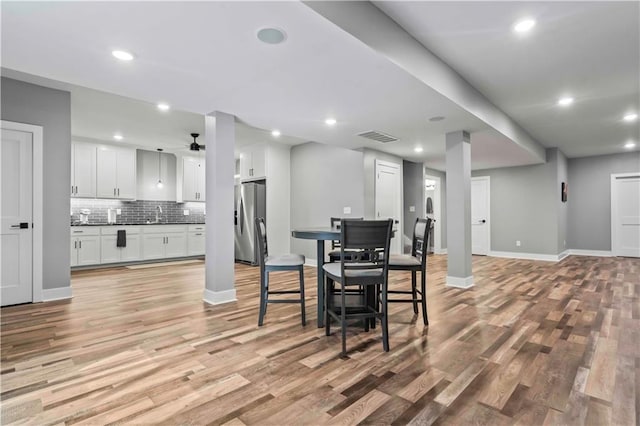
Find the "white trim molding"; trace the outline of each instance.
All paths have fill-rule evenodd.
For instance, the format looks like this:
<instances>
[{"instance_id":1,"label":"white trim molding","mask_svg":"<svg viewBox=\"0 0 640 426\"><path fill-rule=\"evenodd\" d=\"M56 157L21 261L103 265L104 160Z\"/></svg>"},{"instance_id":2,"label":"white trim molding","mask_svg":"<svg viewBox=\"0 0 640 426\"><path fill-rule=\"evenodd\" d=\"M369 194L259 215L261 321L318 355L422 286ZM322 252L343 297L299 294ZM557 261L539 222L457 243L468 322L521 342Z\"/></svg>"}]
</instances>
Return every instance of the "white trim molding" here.
<instances>
[{"instance_id":1,"label":"white trim molding","mask_svg":"<svg viewBox=\"0 0 640 426\"><path fill-rule=\"evenodd\" d=\"M434 249L434 254L439 255L446 255L447 253L447 249L445 248L443 249Z\"/></svg>"},{"instance_id":2,"label":"white trim molding","mask_svg":"<svg viewBox=\"0 0 640 426\"><path fill-rule=\"evenodd\" d=\"M613 251L599 250L590 250L574 249L570 249L569 251L568 249L569 255L581 256L604 257L612 257L614 256L612 252Z\"/></svg>"},{"instance_id":3,"label":"white trim molding","mask_svg":"<svg viewBox=\"0 0 640 426\"><path fill-rule=\"evenodd\" d=\"M511 252L497 251L492 251L487 255L492 257L507 258L529 260L535 260L544 261L557 262L565 258L570 254L566 249L565 251L559 254L555 255L550 254L530 253Z\"/></svg>"},{"instance_id":4,"label":"white trim molding","mask_svg":"<svg viewBox=\"0 0 640 426\"><path fill-rule=\"evenodd\" d=\"M43 234L43 219L44 215L43 194L43 189L44 181L43 174L44 162L43 127L41 126L1 120L0 125L1 129L20 131L32 134L32 142L33 146L32 157L32 171L33 175L32 182L33 187L32 192L33 201L32 206L32 221L33 225L32 234L33 241L32 256L32 302L39 302L53 299L47 299L44 294L43 285L43 247L44 243ZM69 297L72 296L69 289Z\"/></svg>"},{"instance_id":5,"label":"white trim molding","mask_svg":"<svg viewBox=\"0 0 640 426\"><path fill-rule=\"evenodd\" d=\"M306 258L305 260L305 264L303 265L311 267L316 267L317 269L317 261L316 259Z\"/></svg>"},{"instance_id":6,"label":"white trim molding","mask_svg":"<svg viewBox=\"0 0 640 426\"><path fill-rule=\"evenodd\" d=\"M446 279L446 287L453 287L462 289L466 289L470 288L474 286L473 276L469 276L464 278L459 277L447 276Z\"/></svg>"},{"instance_id":7,"label":"white trim molding","mask_svg":"<svg viewBox=\"0 0 640 426\"><path fill-rule=\"evenodd\" d=\"M46 302L58 300L68 299L72 299L72 288L69 286L65 287L61 287L49 289L42 289L42 300L40 301Z\"/></svg>"},{"instance_id":8,"label":"white trim molding","mask_svg":"<svg viewBox=\"0 0 640 426\"><path fill-rule=\"evenodd\" d=\"M204 288L203 301L212 305L216 305L228 303L232 302L237 301L236 296L236 292L235 288L233 289L217 292Z\"/></svg>"}]
</instances>

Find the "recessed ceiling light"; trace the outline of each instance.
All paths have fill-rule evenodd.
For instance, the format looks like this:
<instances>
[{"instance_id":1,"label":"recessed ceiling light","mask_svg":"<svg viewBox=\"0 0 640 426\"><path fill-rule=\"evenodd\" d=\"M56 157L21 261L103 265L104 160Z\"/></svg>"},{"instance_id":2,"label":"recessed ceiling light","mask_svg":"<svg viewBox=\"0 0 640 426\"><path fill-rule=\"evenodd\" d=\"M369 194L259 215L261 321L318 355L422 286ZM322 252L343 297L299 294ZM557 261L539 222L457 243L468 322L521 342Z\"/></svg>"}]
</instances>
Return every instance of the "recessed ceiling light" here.
<instances>
[{"instance_id":1,"label":"recessed ceiling light","mask_svg":"<svg viewBox=\"0 0 640 426\"><path fill-rule=\"evenodd\" d=\"M432 122L436 122L444 120L446 118L443 116L436 116L429 118L429 121Z\"/></svg>"},{"instance_id":2,"label":"recessed ceiling light","mask_svg":"<svg viewBox=\"0 0 640 426\"><path fill-rule=\"evenodd\" d=\"M333 126L337 123L336 119L332 118L329 118L325 120L325 124L329 126Z\"/></svg>"},{"instance_id":3,"label":"recessed ceiling light","mask_svg":"<svg viewBox=\"0 0 640 426\"><path fill-rule=\"evenodd\" d=\"M275 28L261 28L257 33L257 38L261 41L267 44L277 44L281 43L286 40L286 33L282 30Z\"/></svg>"},{"instance_id":4,"label":"recessed ceiling light","mask_svg":"<svg viewBox=\"0 0 640 426\"><path fill-rule=\"evenodd\" d=\"M514 24L513 29L516 32L521 33L525 33L529 31L535 26L536 22L535 20L529 18L518 21Z\"/></svg>"},{"instance_id":5,"label":"recessed ceiling light","mask_svg":"<svg viewBox=\"0 0 640 426\"><path fill-rule=\"evenodd\" d=\"M159 103L158 105L157 103L157 108L162 111L167 111L171 108L170 107L168 104L164 103Z\"/></svg>"},{"instance_id":6,"label":"recessed ceiling light","mask_svg":"<svg viewBox=\"0 0 640 426\"><path fill-rule=\"evenodd\" d=\"M282 133L278 130L274 130L271 132L272 136L277 137L279 137L281 134Z\"/></svg>"},{"instance_id":7,"label":"recessed ceiling light","mask_svg":"<svg viewBox=\"0 0 640 426\"><path fill-rule=\"evenodd\" d=\"M129 52L121 50L114 50L113 52L112 50L112 55L116 58L123 61L130 61L134 59L134 55Z\"/></svg>"},{"instance_id":8,"label":"recessed ceiling light","mask_svg":"<svg viewBox=\"0 0 640 426\"><path fill-rule=\"evenodd\" d=\"M420 153L423 152L423 148L419 146L417 147L415 147L414 150L416 153Z\"/></svg>"},{"instance_id":9,"label":"recessed ceiling light","mask_svg":"<svg viewBox=\"0 0 640 426\"><path fill-rule=\"evenodd\" d=\"M638 114L634 113L628 113L630 114L626 114L623 118L624 121L631 122L637 120L638 116Z\"/></svg>"},{"instance_id":10,"label":"recessed ceiling light","mask_svg":"<svg viewBox=\"0 0 640 426\"><path fill-rule=\"evenodd\" d=\"M114 134L113 137L114 139L119 141L124 139L122 135L118 133Z\"/></svg>"},{"instance_id":11,"label":"recessed ceiling light","mask_svg":"<svg viewBox=\"0 0 640 426\"><path fill-rule=\"evenodd\" d=\"M567 106L571 105L574 101L574 98L570 97L563 97L558 100L558 105L563 106Z\"/></svg>"},{"instance_id":12,"label":"recessed ceiling light","mask_svg":"<svg viewBox=\"0 0 640 426\"><path fill-rule=\"evenodd\" d=\"M630 149L634 148L637 145L633 142L630 141L628 142L624 145L625 148Z\"/></svg>"}]
</instances>

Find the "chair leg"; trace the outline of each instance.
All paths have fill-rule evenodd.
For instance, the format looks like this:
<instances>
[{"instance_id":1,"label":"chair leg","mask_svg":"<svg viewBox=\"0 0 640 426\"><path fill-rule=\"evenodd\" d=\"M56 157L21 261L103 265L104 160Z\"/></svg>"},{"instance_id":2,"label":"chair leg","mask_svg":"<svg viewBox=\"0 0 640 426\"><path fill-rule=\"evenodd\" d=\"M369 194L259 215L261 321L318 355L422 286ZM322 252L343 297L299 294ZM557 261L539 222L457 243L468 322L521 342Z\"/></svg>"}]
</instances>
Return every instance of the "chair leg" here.
<instances>
[{"instance_id":1,"label":"chair leg","mask_svg":"<svg viewBox=\"0 0 640 426\"><path fill-rule=\"evenodd\" d=\"M428 318L427 308L426 297L426 274L423 270L423 272L421 272L421 299L423 318L424 325L429 325Z\"/></svg>"},{"instance_id":2,"label":"chair leg","mask_svg":"<svg viewBox=\"0 0 640 426\"><path fill-rule=\"evenodd\" d=\"M324 311L325 332L326 336L329 336L331 332L330 333L331 318L329 314L329 309L332 309L331 303L330 303L333 284L333 281L327 277L325 280L325 284L324 288L325 294L324 306L325 312Z\"/></svg>"},{"instance_id":3,"label":"chair leg","mask_svg":"<svg viewBox=\"0 0 640 426\"><path fill-rule=\"evenodd\" d=\"M363 286L363 294L365 305L369 306L370 302L370 291L369 286ZM369 318L365 318L363 319L364 325L364 330L365 332L369 332L370 324L371 322Z\"/></svg>"},{"instance_id":4,"label":"chair leg","mask_svg":"<svg viewBox=\"0 0 640 426\"><path fill-rule=\"evenodd\" d=\"M305 326L306 324L305 300L305 292L304 277L304 273L303 266L301 266L299 271L300 287L300 295L301 311L301 315L302 325Z\"/></svg>"},{"instance_id":5,"label":"chair leg","mask_svg":"<svg viewBox=\"0 0 640 426\"><path fill-rule=\"evenodd\" d=\"M268 272L264 271L261 275L260 282L260 299L259 318L258 325L261 326L263 325L263 320L266 313L266 300L267 296L266 279Z\"/></svg>"},{"instance_id":6,"label":"chair leg","mask_svg":"<svg viewBox=\"0 0 640 426\"><path fill-rule=\"evenodd\" d=\"M412 289L413 305L414 313L417 314L418 312L417 298L416 277L416 271L411 271L411 281Z\"/></svg>"},{"instance_id":7,"label":"chair leg","mask_svg":"<svg viewBox=\"0 0 640 426\"><path fill-rule=\"evenodd\" d=\"M383 350L388 353L389 349L388 328L388 313L387 294L387 290L385 285L383 285L382 293L381 298L381 307L382 315L381 324L382 330Z\"/></svg>"},{"instance_id":8,"label":"chair leg","mask_svg":"<svg viewBox=\"0 0 640 426\"><path fill-rule=\"evenodd\" d=\"M346 355L346 301L344 284L341 283L341 322L342 344L342 355Z\"/></svg>"}]
</instances>

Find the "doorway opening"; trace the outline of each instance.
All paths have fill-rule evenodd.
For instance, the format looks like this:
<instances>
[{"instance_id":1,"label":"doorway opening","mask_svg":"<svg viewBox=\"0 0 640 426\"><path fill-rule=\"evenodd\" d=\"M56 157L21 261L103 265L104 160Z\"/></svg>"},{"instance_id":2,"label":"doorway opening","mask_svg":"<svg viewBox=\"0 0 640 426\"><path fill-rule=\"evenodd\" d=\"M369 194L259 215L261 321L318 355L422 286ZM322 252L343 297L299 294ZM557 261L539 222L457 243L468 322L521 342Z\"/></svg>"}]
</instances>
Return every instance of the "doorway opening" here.
<instances>
[{"instance_id":1,"label":"doorway opening","mask_svg":"<svg viewBox=\"0 0 640 426\"><path fill-rule=\"evenodd\" d=\"M435 221L429 235L429 249L428 253L440 254L444 254L446 251L442 249L442 230L443 223L441 219L441 181L440 177L424 174L424 197L425 203L422 214L426 217Z\"/></svg>"}]
</instances>

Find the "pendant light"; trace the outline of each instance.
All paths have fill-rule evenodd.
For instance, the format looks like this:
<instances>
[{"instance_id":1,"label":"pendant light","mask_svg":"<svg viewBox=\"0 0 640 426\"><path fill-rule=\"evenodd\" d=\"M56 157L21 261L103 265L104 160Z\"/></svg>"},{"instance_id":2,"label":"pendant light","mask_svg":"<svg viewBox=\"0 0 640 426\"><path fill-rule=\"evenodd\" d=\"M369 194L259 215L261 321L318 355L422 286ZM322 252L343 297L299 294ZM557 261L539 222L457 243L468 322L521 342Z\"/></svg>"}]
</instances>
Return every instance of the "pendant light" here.
<instances>
[{"instance_id":1,"label":"pendant light","mask_svg":"<svg viewBox=\"0 0 640 426\"><path fill-rule=\"evenodd\" d=\"M163 187L163 185L161 177L161 157L163 149L157 149L158 153L158 181L156 185L156 186L158 189L162 189Z\"/></svg>"}]
</instances>

